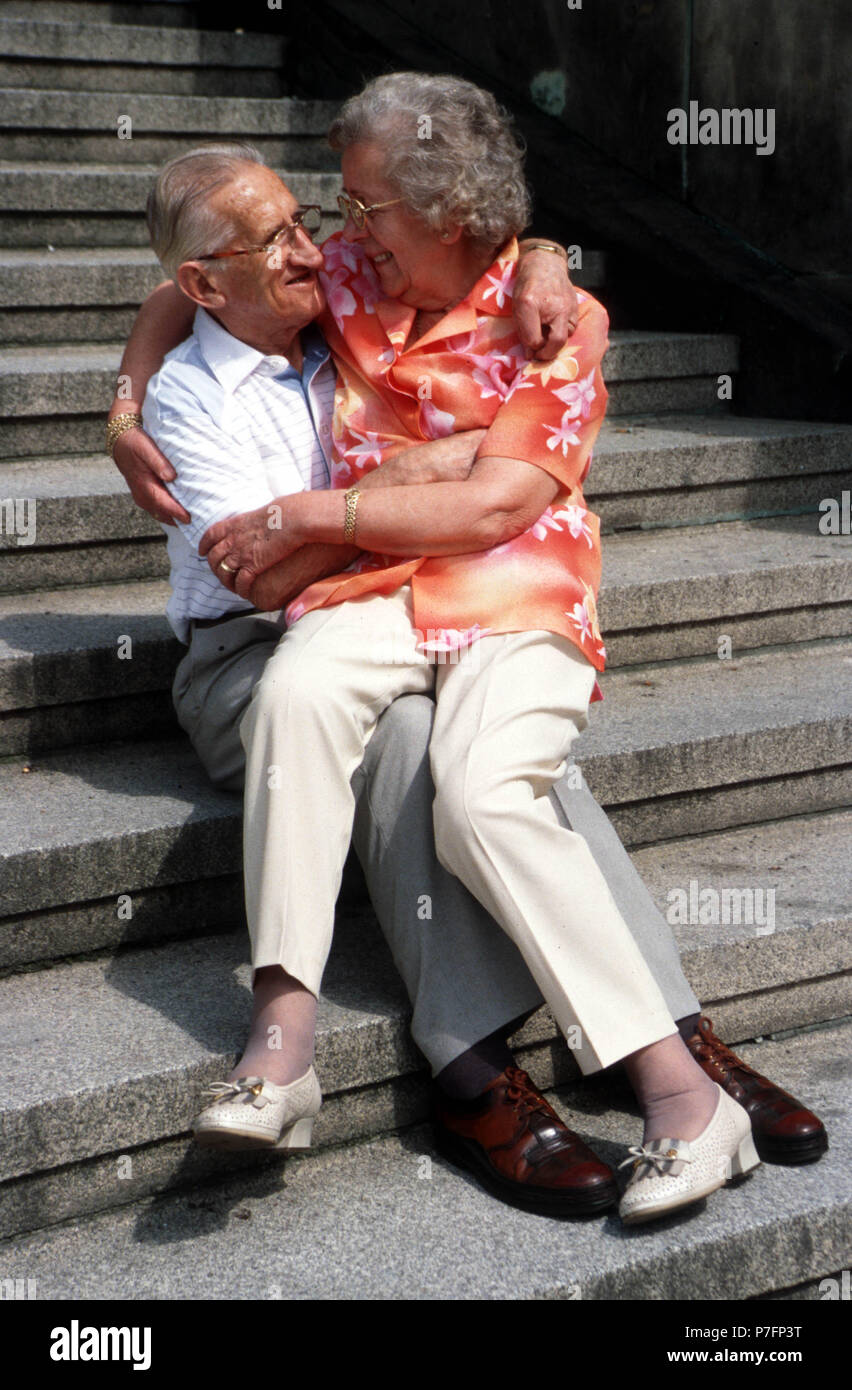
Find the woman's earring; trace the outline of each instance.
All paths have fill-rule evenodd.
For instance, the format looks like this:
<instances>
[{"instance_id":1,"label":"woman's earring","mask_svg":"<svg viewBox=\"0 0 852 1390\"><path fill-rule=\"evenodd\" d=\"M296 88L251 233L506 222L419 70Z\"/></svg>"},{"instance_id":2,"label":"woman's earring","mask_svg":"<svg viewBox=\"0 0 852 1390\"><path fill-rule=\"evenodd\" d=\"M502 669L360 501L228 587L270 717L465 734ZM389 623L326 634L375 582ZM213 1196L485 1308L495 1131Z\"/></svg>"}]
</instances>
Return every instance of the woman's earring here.
<instances>
[{"instance_id":1,"label":"woman's earring","mask_svg":"<svg viewBox=\"0 0 852 1390\"><path fill-rule=\"evenodd\" d=\"M441 234L442 239L446 239L449 235L449 233L447 230L443 230Z\"/></svg>"}]
</instances>

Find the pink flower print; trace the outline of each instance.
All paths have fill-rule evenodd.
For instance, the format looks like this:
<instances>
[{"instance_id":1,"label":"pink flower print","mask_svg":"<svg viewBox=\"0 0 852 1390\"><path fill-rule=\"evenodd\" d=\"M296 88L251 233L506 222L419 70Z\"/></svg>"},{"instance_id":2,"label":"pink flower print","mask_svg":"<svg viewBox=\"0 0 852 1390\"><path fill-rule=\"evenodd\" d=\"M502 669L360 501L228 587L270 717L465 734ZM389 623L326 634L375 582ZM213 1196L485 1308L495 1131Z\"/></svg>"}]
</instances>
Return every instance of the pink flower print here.
<instances>
[{"instance_id":1,"label":"pink flower print","mask_svg":"<svg viewBox=\"0 0 852 1390\"><path fill-rule=\"evenodd\" d=\"M383 364L387 367L395 362L396 358L396 350L392 347L388 347L381 352L377 357L377 361Z\"/></svg>"},{"instance_id":2,"label":"pink flower print","mask_svg":"<svg viewBox=\"0 0 852 1390\"><path fill-rule=\"evenodd\" d=\"M368 271L353 277L350 283L353 290L361 296L365 312L374 314L376 302L382 297L380 287L371 266Z\"/></svg>"},{"instance_id":3,"label":"pink flower print","mask_svg":"<svg viewBox=\"0 0 852 1390\"><path fill-rule=\"evenodd\" d=\"M583 601L574 605L573 612L565 610L565 615L569 617L578 629L583 640L593 640L600 644L599 653L605 656L605 649L602 642L602 637L598 623L597 606L594 591L590 585L583 580L583 587L585 594Z\"/></svg>"},{"instance_id":4,"label":"pink flower print","mask_svg":"<svg viewBox=\"0 0 852 1390\"><path fill-rule=\"evenodd\" d=\"M536 384L533 380L526 376L524 372L520 371L516 376L509 389L506 395L506 400L510 399L516 391L532 387Z\"/></svg>"},{"instance_id":5,"label":"pink flower print","mask_svg":"<svg viewBox=\"0 0 852 1390\"><path fill-rule=\"evenodd\" d=\"M565 521L573 538L577 539L582 535L587 541L589 548L593 548L593 542L591 530L584 519L587 515L587 510L575 505L571 505L559 509L553 513L554 518L559 522Z\"/></svg>"},{"instance_id":6,"label":"pink flower print","mask_svg":"<svg viewBox=\"0 0 852 1390\"><path fill-rule=\"evenodd\" d=\"M488 299L493 293L496 297L495 301L498 308L503 308L507 297L513 297L511 282L514 278L515 262L507 262L499 279L489 274L486 277L492 287L485 290L482 296L483 300Z\"/></svg>"},{"instance_id":7,"label":"pink flower print","mask_svg":"<svg viewBox=\"0 0 852 1390\"><path fill-rule=\"evenodd\" d=\"M326 267L334 272L337 268L344 267L353 272L357 271L364 258L357 248L355 243L348 242L342 239L328 241L324 248L323 253Z\"/></svg>"},{"instance_id":8,"label":"pink flower print","mask_svg":"<svg viewBox=\"0 0 852 1390\"><path fill-rule=\"evenodd\" d=\"M487 399L491 397L498 397L502 399L507 395L508 389L499 375L499 370L495 364L487 370L476 368L472 374L472 379L480 389L480 399Z\"/></svg>"},{"instance_id":9,"label":"pink flower print","mask_svg":"<svg viewBox=\"0 0 852 1390\"><path fill-rule=\"evenodd\" d=\"M468 333L455 335L447 341L446 345L449 351L458 354L466 354L474 344L477 335L474 331Z\"/></svg>"},{"instance_id":10,"label":"pink flower print","mask_svg":"<svg viewBox=\"0 0 852 1390\"><path fill-rule=\"evenodd\" d=\"M574 539L584 535L591 549L593 545L590 529L584 520L587 514L586 510L575 505L571 505L554 511L550 505L529 530L538 541L545 540L549 530L561 531L563 522L567 524L570 532Z\"/></svg>"},{"instance_id":11,"label":"pink flower print","mask_svg":"<svg viewBox=\"0 0 852 1390\"><path fill-rule=\"evenodd\" d=\"M591 405L597 395L593 385L594 370L584 378L554 391L555 396L567 405L566 414L571 418L588 418L591 411Z\"/></svg>"},{"instance_id":12,"label":"pink flower print","mask_svg":"<svg viewBox=\"0 0 852 1390\"><path fill-rule=\"evenodd\" d=\"M367 431L364 435L350 428L349 433L359 443L348 445L344 453L360 467L366 466L373 459L377 465L381 463L383 445L390 442L386 437L383 441L379 434L373 431Z\"/></svg>"},{"instance_id":13,"label":"pink flower print","mask_svg":"<svg viewBox=\"0 0 852 1390\"><path fill-rule=\"evenodd\" d=\"M341 267L337 269L331 277L327 275L321 277L329 308L339 327L341 327L343 318L353 315L356 309L356 301L353 295L343 282L347 279L347 271Z\"/></svg>"},{"instance_id":14,"label":"pink flower print","mask_svg":"<svg viewBox=\"0 0 852 1390\"><path fill-rule=\"evenodd\" d=\"M332 486L336 488L349 481L352 475L352 471L349 464L343 458L332 463Z\"/></svg>"},{"instance_id":15,"label":"pink flower print","mask_svg":"<svg viewBox=\"0 0 852 1390\"><path fill-rule=\"evenodd\" d=\"M580 443L579 437L574 431L571 424L571 413L567 410L563 415L559 428L545 424L541 426L552 435L547 442L548 449L553 450L561 445L562 455L567 458L568 444L575 445Z\"/></svg>"},{"instance_id":16,"label":"pink flower print","mask_svg":"<svg viewBox=\"0 0 852 1390\"><path fill-rule=\"evenodd\" d=\"M445 437L452 433L455 423L455 416L448 412L438 409L431 400L424 399L421 405L421 424L424 432L428 438L432 440Z\"/></svg>"},{"instance_id":17,"label":"pink flower print","mask_svg":"<svg viewBox=\"0 0 852 1390\"><path fill-rule=\"evenodd\" d=\"M492 396L507 399L517 378L517 354L522 354L522 349L514 349L507 353L491 353L486 355L467 353L468 360L476 366L472 374L473 379L480 388L481 399L486 399Z\"/></svg>"},{"instance_id":18,"label":"pink flower print","mask_svg":"<svg viewBox=\"0 0 852 1390\"><path fill-rule=\"evenodd\" d=\"M549 530L561 531L561 526L558 520L556 520L552 512L550 505L530 529L534 538L540 541L545 540Z\"/></svg>"},{"instance_id":19,"label":"pink flower print","mask_svg":"<svg viewBox=\"0 0 852 1390\"><path fill-rule=\"evenodd\" d=\"M572 611L565 610L565 615L569 617L581 635L583 641L592 640L593 635L592 622L587 606L587 602L585 598L582 603L575 603Z\"/></svg>"}]
</instances>

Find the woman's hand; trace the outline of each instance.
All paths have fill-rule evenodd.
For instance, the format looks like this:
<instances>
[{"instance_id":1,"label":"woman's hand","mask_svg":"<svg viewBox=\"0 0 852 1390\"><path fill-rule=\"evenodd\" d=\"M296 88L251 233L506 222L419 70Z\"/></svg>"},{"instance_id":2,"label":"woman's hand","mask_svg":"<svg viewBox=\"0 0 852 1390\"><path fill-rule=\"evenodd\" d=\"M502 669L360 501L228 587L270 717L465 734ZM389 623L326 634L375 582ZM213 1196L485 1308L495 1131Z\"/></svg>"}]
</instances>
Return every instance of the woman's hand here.
<instances>
[{"instance_id":1,"label":"woman's hand","mask_svg":"<svg viewBox=\"0 0 852 1390\"><path fill-rule=\"evenodd\" d=\"M513 311L520 339L527 353L540 360L553 360L577 327L579 308L575 289L570 280L565 259L560 255L545 251L527 250L520 258L513 296Z\"/></svg>"},{"instance_id":2,"label":"woman's hand","mask_svg":"<svg viewBox=\"0 0 852 1390\"><path fill-rule=\"evenodd\" d=\"M185 508L171 496L165 485L176 478L176 471L151 438L139 427L124 431L114 445L114 461L128 485L134 502L158 521L173 526L176 522L189 523L191 519Z\"/></svg>"},{"instance_id":3,"label":"woman's hand","mask_svg":"<svg viewBox=\"0 0 852 1390\"><path fill-rule=\"evenodd\" d=\"M199 544L199 555L206 558L215 576L226 588L244 598L252 598L251 590L258 576L290 555L302 545L304 540L296 523L297 499L301 494L283 497L254 511L231 517L208 528Z\"/></svg>"}]
</instances>

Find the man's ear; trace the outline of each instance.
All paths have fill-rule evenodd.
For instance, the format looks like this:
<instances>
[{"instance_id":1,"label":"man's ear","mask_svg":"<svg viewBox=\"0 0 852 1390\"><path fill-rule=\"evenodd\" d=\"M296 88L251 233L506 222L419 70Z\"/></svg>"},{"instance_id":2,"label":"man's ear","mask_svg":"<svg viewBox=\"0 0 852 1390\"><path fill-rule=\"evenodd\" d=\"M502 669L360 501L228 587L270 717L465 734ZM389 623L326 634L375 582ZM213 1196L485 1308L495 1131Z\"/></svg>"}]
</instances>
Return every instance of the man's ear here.
<instances>
[{"instance_id":1,"label":"man's ear","mask_svg":"<svg viewBox=\"0 0 852 1390\"><path fill-rule=\"evenodd\" d=\"M180 265L177 272L177 283L182 292L194 302L206 308L217 309L224 307L226 303L226 297L209 279L203 265L197 261L187 261Z\"/></svg>"}]
</instances>

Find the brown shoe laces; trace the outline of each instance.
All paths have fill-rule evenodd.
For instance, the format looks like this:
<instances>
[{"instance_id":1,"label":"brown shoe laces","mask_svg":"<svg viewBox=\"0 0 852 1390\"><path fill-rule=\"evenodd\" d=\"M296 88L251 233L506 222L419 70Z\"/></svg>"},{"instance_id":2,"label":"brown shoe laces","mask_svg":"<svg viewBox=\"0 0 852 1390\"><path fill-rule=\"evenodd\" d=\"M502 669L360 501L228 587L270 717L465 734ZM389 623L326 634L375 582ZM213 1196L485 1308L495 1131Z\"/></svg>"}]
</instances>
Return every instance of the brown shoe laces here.
<instances>
[{"instance_id":1,"label":"brown shoe laces","mask_svg":"<svg viewBox=\"0 0 852 1390\"><path fill-rule=\"evenodd\" d=\"M712 1022L709 1018L703 1017L699 1020L698 1029L702 1042L694 1050L695 1054L717 1065L727 1080L735 1080L731 1073L736 1069L763 1080L760 1074L741 1059L713 1033Z\"/></svg>"},{"instance_id":2,"label":"brown shoe laces","mask_svg":"<svg viewBox=\"0 0 852 1390\"><path fill-rule=\"evenodd\" d=\"M522 1115L539 1111L547 1115L551 1120L555 1120L561 1127L563 1123L552 1107L538 1091L528 1074L520 1068L508 1067L505 1072L509 1083L506 1090L506 1097Z\"/></svg>"}]
</instances>

